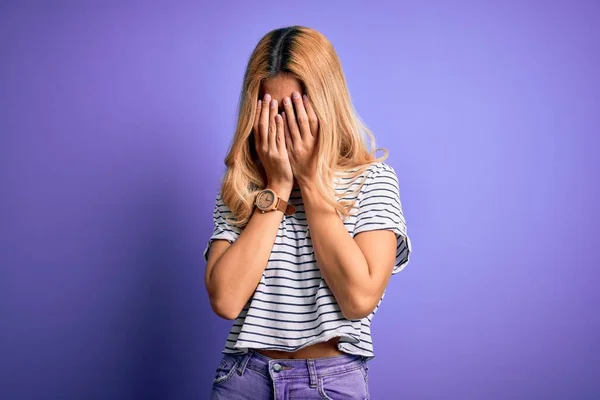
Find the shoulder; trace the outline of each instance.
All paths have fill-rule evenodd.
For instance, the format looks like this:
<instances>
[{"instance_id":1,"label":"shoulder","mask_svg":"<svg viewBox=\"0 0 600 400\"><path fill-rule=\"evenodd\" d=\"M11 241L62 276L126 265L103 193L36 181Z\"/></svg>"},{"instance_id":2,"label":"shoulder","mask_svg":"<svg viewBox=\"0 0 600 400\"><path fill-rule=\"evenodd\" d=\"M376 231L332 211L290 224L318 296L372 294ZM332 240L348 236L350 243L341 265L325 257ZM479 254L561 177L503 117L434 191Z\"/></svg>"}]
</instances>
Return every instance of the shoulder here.
<instances>
[{"instance_id":1,"label":"shoulder","mask_svg":"<svg viewBox=\"0 0 600 400\"><path fill-rule=\"evenodd\" d=\"M222 198L222 195L220 190L218 190L214 199L214 204L216 208L225 206L225 204Z\"/></svg>"},{"instance_id":2,"label":"shoulder","mask_svg":"<svg viewBox=\"0 0 600 400\"><path fill-rule=\"evenodd\" d=\"M223 200L221 190L217 191L215 202L220 205L224 205L225 204Z\"/></svg>"},{"instance_id":3,"label":"shoulder","mask_svg":"<svg viewBox=\"0 0 600 400\"><path fill-rule=\"evenodd\" d=\"M374 162L365 166L357 167L341 171L340 176L354 175L354 179L360 180L369 179L381 175L386 176L396 176L396 172L392 166L384 162Z\"/></svg>"},{"instance_id":4,"label":"shoulder","mask_svg":"<svg viewBox=\"0 0 600 400\"><path fill-rule=\"evenodd\" d=\"M384 162L376 162L371 164L367 170L370 174L391 174L395 175L395 171L393 167L390 165Z\"/></svg>"},{"instance_id":5,"label":"shoulder","mask_svg":"<svg viewBox=\"0 0 600 400\"><path fill-rule=\"evenodd\" d=\"M382 162L371 164L365 172L364 184L361 187L359 197L360 200L388 198L392 201L399 197L399 184L396 172L392 166Z\"/></svg>"},{"instance_id":6,"label":"shoulder","mask_svg":"<svg viewBox=\"0 0 600 400\"><path fill-rule=\"evenodd\" d=\"M375 181L384 181L389 180L393 181L397 183L398 179L395 169L390 165L384 162L377 162L370 165L364 174L367 183Z\"/></svg>"},{"instance_id":7,"label":"shoulder","mask_svg":"<svg viewBox=\"0 0 600 400\"><path fill-rule=\"evenodd\" d=\"M336 189L351 197L364 195L381 184L393 188L398 186L398 181L396 173L392 166L384 162L375 162L363 167L356 167L345 171L346 176L340 175L336 181ZM346 194L352 192L352 196Z\"/></svg>"},{"instance_id":8,"label":"shoulder","mask_svg":"<svg viewBox=\"0 0 600 400\"><path fill-rule=\"evenodd\" d=\"M231 210L228 205L224 201L220 190L217 192L214 204L214 213L220 215L225 215L229 216L231 214Z\"/></svg>"}]
</instances>

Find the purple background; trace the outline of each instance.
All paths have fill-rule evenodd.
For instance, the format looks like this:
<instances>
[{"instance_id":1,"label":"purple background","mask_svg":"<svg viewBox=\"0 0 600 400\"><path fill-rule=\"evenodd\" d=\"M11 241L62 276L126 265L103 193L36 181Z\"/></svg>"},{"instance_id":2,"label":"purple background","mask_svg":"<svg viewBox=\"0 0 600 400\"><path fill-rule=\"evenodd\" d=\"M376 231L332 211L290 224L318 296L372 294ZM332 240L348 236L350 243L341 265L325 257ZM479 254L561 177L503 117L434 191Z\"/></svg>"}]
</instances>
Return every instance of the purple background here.
<instances>
[{"instance_id":1,"label":"purple background","mask_svg":"<svg viewBox=\"0 0 600 400\"><path fill-rule=\"evenodd\" d=\"M373 323L376 356L371 368L371 388L374 399L596 399L600 397L600 257L598 251L598 151L600 147L600 9L595 2L402 2L358 7L317 2L218 2L218 9L191 3L74 2L3 3L0 12L0 399L206 399L230 323L212 315L204 289L202 251L212 228L212 208L232 132L245 63L258 39L270 29L291 24L309 25L323 32L338 50L357 110L391 154L388 162L398 171L404 208L414 248L409 267L391 281L385 301Z\"/></svg>"}]
</instances>

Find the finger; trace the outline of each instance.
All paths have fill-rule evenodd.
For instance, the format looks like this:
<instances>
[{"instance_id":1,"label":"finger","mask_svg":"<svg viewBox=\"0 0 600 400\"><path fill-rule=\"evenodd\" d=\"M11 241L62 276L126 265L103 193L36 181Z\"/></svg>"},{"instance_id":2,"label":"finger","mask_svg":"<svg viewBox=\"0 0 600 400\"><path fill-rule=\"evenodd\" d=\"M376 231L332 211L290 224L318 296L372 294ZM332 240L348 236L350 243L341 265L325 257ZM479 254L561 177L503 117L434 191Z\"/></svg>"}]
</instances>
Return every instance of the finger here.
<instances>
[{"instance_id":1,"label":"finger","mask_svg":"<svg viewBox=\"0 0 600 400\"><path fill-rule=\"evenodd\" d=\"M277 114L275 117L276 127L276 147L278 151L278 152L282 153L286 150L285 149L284 124L284 123L283 119L281 115Z\"/></svg>"},{"instance_id":2,"label":"finger","mask_svg":"<svg viewBox=\"0 0 600 400\"><path fill-rule=\"evenodd\" d=\"M255 146L256 150L258 151L260 144L259 123L261 112L262 102L260 99L257 101L257 105L253 125L253 131Z\"/></svg>"},{"instance_id":3,"label":"finger","mask_svg":"<svg viewBox=\"0 0 600 400\"><path fill-rule=\"evenodd\" d=\"M313 137L317 136L319 124L318 122L318 118L315 112L311 102L305 94L303 97L304 105L307 114L310 130Z\"/></svg>"},{"instance_id":4,"label":"finger","mask_svg":"<svg viewBox=\"0 0 600 400\"><path fill-rule=\"evenodd\" d=\"M286 115L287 124L290 136L292 142L296 140L301 140L301 136L300 133L299 128L296 122L296 118L293 105L289 97L284 97L284 108Z\"/></svg>"},{"instance_id":5,"label":"finger","mask_svg":"<svg viewBox=\"0 0 600 400\"><path fill-rule=\"evenodd\" d=\"M268 145L268 138L269 116L269 105L271 98L269 94L265 94L264 98L261 105L261 112L259 124L260 148L262 152L266 152Z\"/></svg>"},{"instance_id":6,"label":"finger","mask_svg":"<svg viewBox=\"0 0 600 400\"><path fill-rule=\"evenodd\" d=\"M300 134L303 139L310 136L310 127L308 123L308 117L305 110L302 99L299 93L295 91L292 96L299 128Z\"/></svg>"},{"instance_id":7,"label":"finger","mask_svg":"<svg viewBox=\"0 0 600 400\"><path fill-rule=\"evenodd\" d=\"M285 141L286 149L290 151L290 153L293 149L293 143L288 126L288 122L287 121L288 117L286 113L287 112L282 112L284 137Z\"/></svg>"},{"instance_id":8,"label":"finger","mask_svg":"<svg viewBox=\"0 0 600 400\"><path fill-rule=\"evenodd\" d=\"M268 145L270 150L275 151L277 150L276 143L276 132L277 128L276 126L275 117L277 114L278 109L277 108L277 100L272 99L270 103L269 119L268 140Z\"/></svg>"}]
</instances>

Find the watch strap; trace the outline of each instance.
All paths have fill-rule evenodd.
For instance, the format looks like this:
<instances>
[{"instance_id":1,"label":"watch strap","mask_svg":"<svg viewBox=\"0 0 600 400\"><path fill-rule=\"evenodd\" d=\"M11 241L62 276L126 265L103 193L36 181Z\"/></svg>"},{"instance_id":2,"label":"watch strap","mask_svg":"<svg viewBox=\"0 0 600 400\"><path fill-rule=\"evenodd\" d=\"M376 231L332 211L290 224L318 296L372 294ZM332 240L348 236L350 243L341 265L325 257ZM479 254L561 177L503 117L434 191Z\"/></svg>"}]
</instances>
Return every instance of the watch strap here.
<instances>
[{"instance_id":1,"label":"watch strap","mask_svg":"<svg viewBox=\"0 0 600 400\"><path fill-rule=\"evenodd\" d=\"M288 203L282 199L278 197L277 196L277 200L276 209L280 211L281 211L287 216L294 214L296 209L294 205Z\"/></svg>"}]
</instances>

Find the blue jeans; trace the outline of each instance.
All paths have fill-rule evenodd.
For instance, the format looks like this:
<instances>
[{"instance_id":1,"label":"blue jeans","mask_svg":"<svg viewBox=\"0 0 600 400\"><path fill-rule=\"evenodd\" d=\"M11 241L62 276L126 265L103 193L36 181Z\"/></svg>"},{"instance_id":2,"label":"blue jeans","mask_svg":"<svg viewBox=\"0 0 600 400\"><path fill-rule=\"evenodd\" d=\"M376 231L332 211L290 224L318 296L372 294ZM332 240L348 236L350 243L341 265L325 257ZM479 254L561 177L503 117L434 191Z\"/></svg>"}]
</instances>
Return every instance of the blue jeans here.
<instances>
[{"instance_id":1,"label":"blue jeans","mask_svg":"<svg viewBox=\"0 0 600 400\"><path fill-rule=\"evenodd\" d=\"M312 359L273 359L250 349L247 354L223 354L221 362L217 369L212 389L211 400L218 400L276 400L299 399L305 400L316 399L349 399L365 400L369 399L367 364L364 357L360 356L347 354L331 357Z\"/></svg>"}]
</instances>

